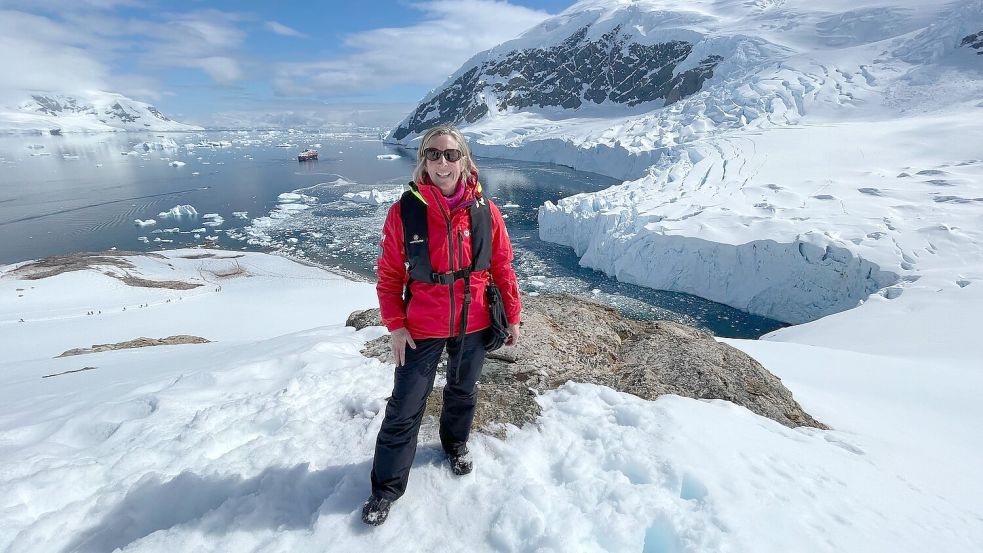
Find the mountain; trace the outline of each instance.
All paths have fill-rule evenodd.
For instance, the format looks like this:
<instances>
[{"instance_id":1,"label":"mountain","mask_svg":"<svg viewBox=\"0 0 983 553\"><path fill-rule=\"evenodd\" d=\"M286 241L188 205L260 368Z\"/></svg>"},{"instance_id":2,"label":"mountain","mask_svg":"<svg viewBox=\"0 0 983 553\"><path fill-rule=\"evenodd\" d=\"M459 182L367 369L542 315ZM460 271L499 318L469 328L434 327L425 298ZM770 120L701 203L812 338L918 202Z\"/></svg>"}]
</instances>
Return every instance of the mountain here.
<instances>
[{"instance_id":1,"label":"mountain","mask_svg":"<svg viewBox=\"0 0 983 553\"><path fill-rule=\"evenodd\" d=\"M36 93L13 109L0 110L0 130L48 132L57 129L61 132L144 131L195 131L203 128L173 121L152 105L131 99L120 94L100 91L90 91L79 95L44 93Z\"/></svg>"},{"instance_id":2,"label":"mountain","mask_svg":"<svg viewBox=\"0 0 983 553\"><path fill-rule=\"evenodd\" d=\"M473 57L423 100L391 133L387 140L411 146L425 129L441 121L461 125L477 155L557 163L626 179L625 183L597 193L576 195L540 207L540 238L572 247L583 264L631 283L692 294L791 323L835 324L844 344L863 334L854 316L828 317L836 313L885 309L877 298L912 307L937 291L955 295L983 280L983 163L977 146L983 139L983 0L959 0L943 4L906 0L875 0L860 6L844 0L817 3L800 0L585 0L508 42ZM884 316L885 328L914 322ZM879 336L889 349L890 334Z\"/></svg>"}]
</instances>

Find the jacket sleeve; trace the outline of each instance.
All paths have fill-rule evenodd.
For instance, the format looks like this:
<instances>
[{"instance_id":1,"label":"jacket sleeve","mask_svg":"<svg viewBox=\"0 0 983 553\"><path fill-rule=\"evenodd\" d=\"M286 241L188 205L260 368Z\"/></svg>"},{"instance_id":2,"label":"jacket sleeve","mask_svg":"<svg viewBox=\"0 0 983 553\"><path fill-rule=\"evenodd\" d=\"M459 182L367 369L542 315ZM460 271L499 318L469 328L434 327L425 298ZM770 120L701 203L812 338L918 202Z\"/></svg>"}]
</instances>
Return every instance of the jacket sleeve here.
<instances>
[{"instance_id":1,"label":"jacket sleeve","mask_svg":"<svg viewBox=\"0 0 983 553\"><path fill-rule=\"evenodd\" d=\"M520 323L521 305L517 279L512 265L513 257L512 245L501 213L496 205L489 200L492 228L492 255L490 271L495 284L501 291L508 321L511 325Z\"/></svg>"},{"instance_id":2,"label":"jacket sleeve","mask_svg":"<svg viewBox=\"0 0 983 553\"><path fill-rule=\"evenodd\" d=\"M377 272L378 282L376 287L379 301L382 322L390 332L405 327L405 319L406 315L403 297L404 287L409 280L409 276L406 270L406 261L402 225L398 201L390 209L385 221L380 242L380 253L377 263Z\"/></svg>"}]
</instances>

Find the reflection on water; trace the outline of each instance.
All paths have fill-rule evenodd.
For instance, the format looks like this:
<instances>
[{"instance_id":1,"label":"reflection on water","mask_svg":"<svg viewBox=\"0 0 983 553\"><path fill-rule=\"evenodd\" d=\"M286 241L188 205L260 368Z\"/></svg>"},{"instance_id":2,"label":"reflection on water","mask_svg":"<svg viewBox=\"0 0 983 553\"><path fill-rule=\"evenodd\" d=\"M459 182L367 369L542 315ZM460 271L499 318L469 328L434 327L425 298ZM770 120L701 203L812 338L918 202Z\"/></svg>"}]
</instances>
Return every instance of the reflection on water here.
<instances>
[{"instance_id":1,"label":"reflection on water","mask_svg":"<svg viewBox=\"0 0 983 553\"><path fill-rule=\"evenodd\" d=\"M77 251L98 251L113 248L145 251L198 245L279 252L373 278L381 226L389 206L399 195L413 168L412 153L383 145L373 133L291 133L259 132L142 135L133 133L53 136L3 136L0 144L0 264ZM756 337L781 325L689 295L657 291L622 283L579 265L571 249L538 240L537 206L580 192L599 190L616 183L613 179L553 165L478 158L483 187L501 208L515 245L517 271L522 289L531 293L562 291L603 301L636 318L668 319L699 326L721 336ZM295 155L309 146L320 150L319 160L299 163ZM193 206L193 215L166 215L177 206Z\"/></svg>"}]
</instances>

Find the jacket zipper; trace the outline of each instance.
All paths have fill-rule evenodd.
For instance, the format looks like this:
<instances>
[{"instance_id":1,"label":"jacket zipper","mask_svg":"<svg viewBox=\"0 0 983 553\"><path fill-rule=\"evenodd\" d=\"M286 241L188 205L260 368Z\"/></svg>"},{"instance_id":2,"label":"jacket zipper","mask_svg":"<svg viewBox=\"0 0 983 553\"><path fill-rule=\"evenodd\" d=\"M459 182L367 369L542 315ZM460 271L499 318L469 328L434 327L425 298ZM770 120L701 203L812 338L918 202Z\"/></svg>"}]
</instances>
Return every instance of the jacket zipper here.
<instances>
[{"instance_id":1,"label":"jacket zipper","mask_svg":"<svg viewBox=\"0 0 983 553\"><path fill-rule=\"evenodd\" d=\"M453 251L453 243L452 220L438 202L438 207L445 221L448 244L448 258L450 271L454 272ZM454 289L456 284L453 280L449 285L449 290L450 300L449 327L450 337L455 337L455 318L456 306Z\"/></svg>"},{"instance_id":2,"label":"jacket zipper","mask_svg":"<svg viewBox=\"0 0 983 553\"><path fill-rule=\"evenodd\" d=\"M458 230L458 267L462 270L465 266L464 262L463 249L463 234L461 230ZM464 330L464 334L467 334L467 329L468 321L463 321ZM463 285L467 286L469 280L465 280ZM464 294L467 295L469 291L464 289ZM462 319L464 316L463 309L462 311Z\"/></svg>"}]
</instances>

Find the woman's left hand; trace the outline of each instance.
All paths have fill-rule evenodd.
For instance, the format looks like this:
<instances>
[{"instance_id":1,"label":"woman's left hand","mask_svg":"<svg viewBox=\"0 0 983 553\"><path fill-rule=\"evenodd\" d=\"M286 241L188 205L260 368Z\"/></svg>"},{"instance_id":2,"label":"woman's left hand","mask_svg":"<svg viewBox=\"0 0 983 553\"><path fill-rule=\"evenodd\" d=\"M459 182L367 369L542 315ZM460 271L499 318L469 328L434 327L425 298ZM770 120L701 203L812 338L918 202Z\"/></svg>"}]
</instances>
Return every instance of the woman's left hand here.
<instances>
[{"instance_id":1,"label":"woman's left hand","mask_svg":"<svg viewBox=\"0 0 983 553\"><path fill-rule=\"evenodd\" d=\"M519 340L520 332L520 324L509 324L508 328L509 336L505 341L505 345L512 346L516 344Z\"/></svg>"}]
</instances>

